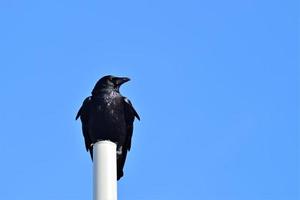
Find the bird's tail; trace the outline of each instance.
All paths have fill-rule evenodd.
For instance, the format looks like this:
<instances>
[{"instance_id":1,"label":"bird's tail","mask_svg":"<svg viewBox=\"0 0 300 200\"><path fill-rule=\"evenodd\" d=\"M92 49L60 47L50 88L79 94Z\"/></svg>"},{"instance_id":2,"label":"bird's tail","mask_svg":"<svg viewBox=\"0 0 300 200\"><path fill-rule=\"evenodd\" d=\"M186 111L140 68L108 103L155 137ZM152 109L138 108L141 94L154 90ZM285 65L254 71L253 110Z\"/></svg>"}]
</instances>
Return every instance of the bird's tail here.
<instances>
[{"instance_id":1,"label":"bird's tail","mask_svg":"<svg viewBox=\"0 0 300 200\"><path fill-rule=\"evenodd\" d=\"M117 180L119 180L123 175L124 174L123 171L124 166L127 154L127 150L125 149L123 149L122 153L117 155Z\"/></svg>"}]
</instances>

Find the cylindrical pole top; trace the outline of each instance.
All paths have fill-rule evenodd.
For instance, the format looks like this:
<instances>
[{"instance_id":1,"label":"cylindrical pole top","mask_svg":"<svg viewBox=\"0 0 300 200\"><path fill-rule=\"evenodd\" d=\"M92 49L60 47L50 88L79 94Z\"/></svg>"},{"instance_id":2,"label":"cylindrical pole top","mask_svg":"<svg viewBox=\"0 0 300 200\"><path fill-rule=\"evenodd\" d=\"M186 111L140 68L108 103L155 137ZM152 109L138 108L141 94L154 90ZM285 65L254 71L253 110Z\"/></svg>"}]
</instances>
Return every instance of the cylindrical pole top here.
<instances>
[{"instance_id":1,"label":"cylindrical pole top","mask_svg":"<svg viewBox=\"0 0 300 200\"><path fill-rule=\"evenodd\" d=\"M116 149L116 144L110 141L106 140L104 141L100 141L96 142L93 146L93 183L94 187L93 200L117 200L117 172Z\"/></svg>"}]
</instances>

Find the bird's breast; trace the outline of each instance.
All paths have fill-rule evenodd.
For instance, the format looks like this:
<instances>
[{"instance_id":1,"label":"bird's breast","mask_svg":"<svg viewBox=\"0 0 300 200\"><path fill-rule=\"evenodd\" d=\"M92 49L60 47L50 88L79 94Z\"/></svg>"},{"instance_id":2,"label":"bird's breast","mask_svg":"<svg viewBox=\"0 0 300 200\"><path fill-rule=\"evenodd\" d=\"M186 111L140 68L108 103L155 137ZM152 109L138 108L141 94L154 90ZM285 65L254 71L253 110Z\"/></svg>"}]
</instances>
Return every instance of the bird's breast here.
<instances>
[{"instance_id":1,"label":"bird's breast","mask_svg":"<svg viewBox=\"0 0 300 200\"><path fill-rule=\"evenodd\" d=\"M123 105L119 94L115 92L110 92L105 95L104 94L101 98L97 98L97 103L96 101L97 106L97 110L98 114L102 116L107 120L112 121L110 122L121 120L121 116L123 116Z\"/></svg>"},{"instance_id":2,"label":"bird's breast","mask_svg":"<svg viewBox=\"0 0 300 200\"><path fill-rule=\"evenodd\" d=\"M94 97L90 120L90 134L93 141L101 139L106 139L122 144L124 143L126 136L126 124L124 112L124 106L122 100L122 96L113 92L107 92L107 93Z\"/></svg>"}]
</instances>

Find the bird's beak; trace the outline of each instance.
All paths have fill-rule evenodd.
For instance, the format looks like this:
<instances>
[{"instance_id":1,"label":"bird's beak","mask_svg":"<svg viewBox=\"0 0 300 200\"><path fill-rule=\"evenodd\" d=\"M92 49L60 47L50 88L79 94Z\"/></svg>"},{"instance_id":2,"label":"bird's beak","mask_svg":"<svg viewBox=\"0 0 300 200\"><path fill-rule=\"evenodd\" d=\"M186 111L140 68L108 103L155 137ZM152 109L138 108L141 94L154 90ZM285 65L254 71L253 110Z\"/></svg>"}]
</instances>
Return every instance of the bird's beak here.
<instances>
[{"instance_id":1,"label":"bird's beak","mask_svg":"<svg viewBox=\"0 0 300 200\"><path fill-rule=\"evenodd\" d=\"M116 84L119 86L126 82L130 81L130 79L126 77L120 77L116 80Z\"/></svg>"}]
</instances>

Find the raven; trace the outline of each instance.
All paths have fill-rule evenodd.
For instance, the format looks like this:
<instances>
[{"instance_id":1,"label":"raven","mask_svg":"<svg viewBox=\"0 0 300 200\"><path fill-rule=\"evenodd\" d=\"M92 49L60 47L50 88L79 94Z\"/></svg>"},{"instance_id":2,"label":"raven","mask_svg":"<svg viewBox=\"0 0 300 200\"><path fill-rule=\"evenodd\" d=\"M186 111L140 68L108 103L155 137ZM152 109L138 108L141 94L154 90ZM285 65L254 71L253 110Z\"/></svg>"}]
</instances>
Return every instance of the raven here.
<instances>
[{"instance_id":1,"label":"raven","mask_svg":"<svg viewBox=\"0 0 300 200\"><path fill-rule=\"evenodd\" d=\"M123 168L125 163L127 152L131 147L131 141L133 130L133 123L135 118L140 119L140 118L129 99L121 95L119 89L122 84L130 80L128 77L116 77L111 75L107 75L98 80L92 91L92 96L87 97L84 101L76 116L76 120L80 117L82 125L82 130L85 142L86 150L90 152L91 158L93 161L93 144L102 140L109 140L117 144L117 179L119 180L123 175Z\"/></svg>"}]
</instances>

